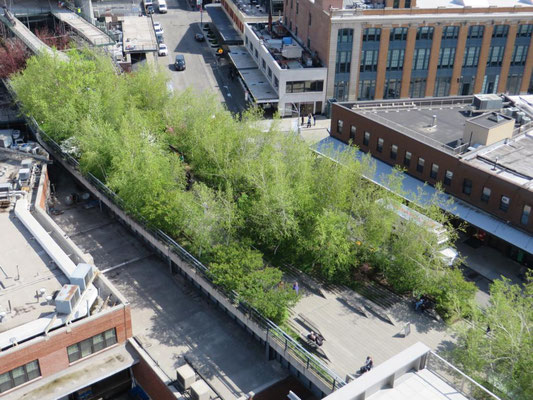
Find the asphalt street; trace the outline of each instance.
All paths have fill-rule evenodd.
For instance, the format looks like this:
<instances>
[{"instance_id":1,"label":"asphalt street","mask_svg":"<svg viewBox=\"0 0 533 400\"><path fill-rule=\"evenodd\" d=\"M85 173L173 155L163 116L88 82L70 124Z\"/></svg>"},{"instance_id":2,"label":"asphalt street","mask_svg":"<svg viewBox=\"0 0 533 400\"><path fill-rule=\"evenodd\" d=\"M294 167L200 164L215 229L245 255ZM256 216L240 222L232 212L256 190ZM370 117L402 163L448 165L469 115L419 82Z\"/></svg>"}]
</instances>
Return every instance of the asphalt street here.
<instances>
[{"instance_id":1,"label":"asphalt street","mask_svg":"<svg viewBox=\"0 0 533 400\"><path fill-rule=\"evenodd\" d=\"M207 42L197 42L193 36L197 33L202 33L200 25L200 11L193 11L187 0L167 0L168 8L168 13L164 14L157 13L153 15L153 20L162 24L164 31L164 41L169 50L168 56L159 57L158 62L163 68L168 68L174 90L179 91L191 87L197 94L205 91L214 92L221 102L225 103L228 109L234 113L238 113L246 108L243 89L238 81L229 79L229 71L230 67L226 59L215 56L214 51ZM183 54L186 61L186 71L176 71L173 64L176 54ZM208 14L204 11L202 17L204 23L210 21Z\"/></svg>"}]
</instances>

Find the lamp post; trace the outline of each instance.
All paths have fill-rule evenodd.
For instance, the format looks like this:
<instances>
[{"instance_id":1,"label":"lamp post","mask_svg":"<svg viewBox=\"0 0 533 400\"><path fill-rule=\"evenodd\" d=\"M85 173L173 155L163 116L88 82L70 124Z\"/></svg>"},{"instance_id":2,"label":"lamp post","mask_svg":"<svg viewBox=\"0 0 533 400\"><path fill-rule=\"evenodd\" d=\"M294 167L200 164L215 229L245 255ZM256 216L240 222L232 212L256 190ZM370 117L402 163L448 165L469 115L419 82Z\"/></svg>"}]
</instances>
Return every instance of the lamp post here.
<instances>
[{"instance_id":1,"label":"lamp post","mask_svg":"<svg viewBox=\"0 0 533 400\"><path fill-rule=\"evenodd\" d=\"M197 0L197 5L199 5L200 9L200 28L203 29L203 0Z\"/></svg>"}]
</instances>

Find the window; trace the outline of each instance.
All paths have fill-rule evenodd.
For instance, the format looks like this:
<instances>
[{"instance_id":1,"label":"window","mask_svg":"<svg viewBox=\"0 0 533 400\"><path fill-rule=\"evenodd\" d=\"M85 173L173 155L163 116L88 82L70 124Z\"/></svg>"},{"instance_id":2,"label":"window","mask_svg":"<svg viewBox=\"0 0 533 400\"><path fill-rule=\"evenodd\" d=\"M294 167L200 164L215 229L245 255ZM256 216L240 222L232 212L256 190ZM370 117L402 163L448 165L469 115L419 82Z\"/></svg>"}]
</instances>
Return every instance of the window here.
<instances>
[{"instance_id":1,"label":"window","mask_svg":"<svg viewBox=\"0 0 533 400\"><path fill-rule=\"evenodd\" d=\"M353 41L353 29L347 28L343 29L339 29L338 32L338 43L352 43Z\"/></svg>"},{"instance_id":2,"label":"window","mask_svg":"<svg viewBox=\"0 0 533 400\"><path fill-rule=\"evenodd\" d=\"M249 44L249 40L248 36L245 36L245 44L248 45Z\"/></svg>"},{"instance_id":3,"label":"window","mask_svg":"<svg viewBox=\"0 0 533 400\"><path fill-rule=\"evenodd\" d=\"M501 196L500 205L500 210L505 211L507 211L509 208L510 202L510 198L506 196Z\"/></svg>"},{"instance_id":4,"label":"window","mask_svg":"<svg viewBox=\"0 0 533 400\"><path fill-rule=\"evenodd\" d=\"M372 41L380 41L381 35L381 29L379 28L366 28L363 33L363 42Z\"/></svg>"},{"instance_id":5,"label":"window","mask_svg":"<svg viewBox=\"0 0 533 400\"><path fill-rule=\"evenodd\" d=\"M507 37L508 33L509 27L508 25L495 25L493 29L492 37L495 38L500 38Z\"/></svg>"},{"instance_id":6,"label":"window","mask_svg":"<svg viewBox=\"0 0 533 400\"><path fill-rule=\"evenodd\" d=\"M401 70L403 67L405 51L404 49L392 49L388 51L387 64L387 70Z\"/></svg>"},{"instance_id":7,"label":"window","mask_svg":"<svg viewBox=\"0 0 533 400\"><path fill-rule=\"evenodd\" d=\"M393 3L393 8L397 9L400 8L399 5L399 0L394 0Z\"/></svg>"},{"instance_id":8,"label":"window","mask_svg":"<svg viewBox=\"0 0 533 400\"><path fill-rule=\"evenodd\" d=\"M293 9L293 0L291 0L291 9Z\"/></svg>"},{"instance_id":9,"label":"window","mask_svg":"<svg viewBox=\"0 0 533 400\"><path fill-rule=\"evenodd\" d=\"M439 169L439 165L435 164L432 164L430 173L430 177L433 179L437 179Z\"/></svg>"},{"instance_id":10,"label":"window","mask_svg":"<svg viewBox=\"0 0 533 400\"><path fill-rule=\"evenodd\" d=\"M253 43L251 42L249 43L249 47L251 51L252 53L254 49Z\"/></svg>"},{"instance_id":11,"label":"window","mask_svg":"<svg viewBox=\"0 0 533 400\"><path fill-rule=\"evenodd\" d=\"M366 146L370 145L369 144L370 136L370 132L366 131L365 131L363 140L363 144Z\"/></svg>"},{"instance_id":12,"label":"window","mask_svg":"<svg viewBox=\"0 0 533 400\"><path fill-rule=\"evenodd\" d=\"M435 97L441 97L448 96L450 92L451 78L452 77L437 77L435 81L435 85L434 94Z\"/></svg>"},{"instance_id":13,"label":"window","mask_svg":"<svg viewBox=\"0 0 533 400\"><path fill-rule=\"evenodd\" d=\"M338 53L337 51L336 69L336 73L348 73L350 72L351 60L351 51L339 51Z\"/></svg>"},{"instance_id":14,"label":"window","mask_svg":"<svg viewBox=\"0 0 533 400\"><path fill-rule=\"evenodd\" d=\"M361 100L373 99L375 94L375 92L376 80L360 80L359 83L359 92L358 99Z\"/></svg>"},{"instance_id":15,"label":"window","mask_svg":"<svg viewBox=\"0 0 533 400\"><path fill-rule=\"evenodd\" d=\"M524 66L526 61L528 50L528 46L524 45L518 45L514 47L513 53L511 59L511 65L514 66Z\"/></svg>"},{"instance_id":16,"label":"window","mask_svg":"<svg viewBox=\"0 0 533 400\"><path fill-rule=\"evenodd\" d=\"M71 363L103 349L111 346L117 342L115 327L102 333L67 347L67 352L70 364Z\"/></svg>"},{"instance_id":17,"label":"window","mask_svg":"<svg viewBox=\"0 0 533 400\"><path fill-rule=\"evenodd\" d=\"M421 27L417 29L416 40L432 40L433 38L433 34L434 28L432 27Z\"/></svg>"},{"instance_id":18,"label":"window","mask_svg":"<svg viewBox=\"0 0 533 400\"><path fill-rule=\"evenodd\" d=\"M521 219L521 224L526 225L528 224L529 220L529 215L530 217L532 207L528 205L524 205L522 214Z\"/></svg>"},{"instance_id":19,"label":"window","mask_svg":"<svg viewBox=\"0 0 533 400\"><path fill-rule=\"evenodd\" d=\"M415 70L426 70L428 67L429 60L430 54L430 49L428 48L419 48L414 50L413 63L412 69Z\"/></svg>"},{"instance_id":20,"label":"window","mask_svg":"<svg viewBox=\"0 0 533 400\"><path fill-rule=\"evenodd\" d=\"M299 3L297 0L296 5L296 14L298 14L299 10Z\"/></svg>"},{"instance_id":21,"label":"window","mask_svg":"<svg viewBox=\"0 0 533 400\"><path fill-rule=\"evenodd\" d=\"M438 67L438 68L442 69L446 69L453 68L455 57L455 51L456 51L455 47L447 47L443 48L441 47L439 52Z\"/></svg>"},{"instance_id":22,"label":"window","mask_svg":"<svg viewBox=\"0 0 533 400\"><path fill-rule=\"evenodd\" d=\"M312 22L312 17L311 12L309 12L308 21L308 25L311 26Z\"/></svg>"},{"instance_id":23,"label":"window","mask_svg":"<svg viewBox=\"0 0 533 400\"><path fill-rule=\"evenodd\" d=\"M417 172L422 173L424 173L423 172L425 161L423 158L419 157L418 160L417 165L417 169L416 167Z\"/></svg>"},{"instance_id":24,"label":"window","mask_svg":"<svg viewBox=\"0 0 533 400\"><path fill-rule=\"evenodd\" d=\"M378 138L377 146L376 148L379 153L381 153L383 151L384 139L382 138Z\"/></svg>"},{"instance_id":25,"label":"window","mask_svg":"<svg viewBox=\"0 0 533 400\"><path fill-rule=\"evenodd\" d=\"M412 155L411 152L406 151L405 153L404 160L404 165L408 167L410 166L411 159Z\"/></svg>"},{"instance_id":26,"label":"window","mask_svg":"<svg viewBox=\"0 0 533 400\"><path fill-rule=\"evenodd\" d=\"M489 51L489 55L487 61L487 66L494 67L501 66L502 64L503 57L504 53L504 46L491 46Z\"/></svg>"},{"instance_id":27,"label":"window","mask_svg":"<svg viewBox=\"0 0 533 400\"><path fill-rule=\"evenodd\" d=\"M443 28L442 39L457 39L458 37L459 31L459 27L457 26L447 26Z\"/></svg>"},{"instance_id":28,"label":"window","mask_svg":"<svg viewBox=\"0 0 533 400\"><path fill-rule=\"evenodd\" d=\"M279 86L279 80L275 75L274 78L274 84L275 88L278 88Z\"/></svg>"},{"instance_id":29,"label":"window","mask_svg":"<svg viewBox=\"0 0 533 400\"><path fill-rule=\"evenodd\" d=\"M531 37L533 32L533 25L529 24L527 25L520 25L517 32L517 37Z\"/></svg>"},{"instance_id":30,"label":"window","mask_svg":"<svg viewBox=\"0 0 533 400\"><path fill-rule=\"evenodd\" d=\"M468 39L479 39L483 38L484 30L484 26L476 25L474 26L470 26L468 34Z\"/></svg>"},{"instance_id":31,"label":"window","mask_svg":"<svg viewBox=\"0 0 533 400\"><path fill-rule=\"evenodd\" d=\"M355 139L356 133L356 126L352 125L350 127L350 139L353 140Z\"/></svg>"},{"instance_id":32,"label":"window","mask_svg":"<svg viewBox=\"0 0 533 400\"><path fill-rule=\"evenodd\" d=\"M343 120L338 120L337 123L337 132L338 134L342 134L343 124Z\"/></svg>"},{"instance_id":33,"label":"window","mask_svg":"<svg viewBox=\"0 0 533 400\"><path fill-rule=\"evenodd\" d=\"M266 70L266 63L265 59L262 59L262 68Z\"/></svg>"},{"instance_id":34,"label":"window","mask_svg":"<svg viewBox=\"0 0 533 400\"><path fill-rule=\"evenodd\" d=\"M309 36L307 39L307 48L310 49L311 47L311 40Z\"/></svg>"},{"instance_id":35,"label":"window","mask_svg":"<svg viewBox=\"0 0 533 400\"><path fill-rule=\"evenodd\" d=\"M385 81L384 90L384 96L382 96L386 99L394 98L398 98L400 97L401 87L401 79L394 79L390 78L392 79L388 79Z\"/></svg>"},{"instance_id":36,"label":"window","mask_svg":"<svg viewBox=\"0 0 533 400\"><path fill-rule=\"evenodd\" d=\"M314 92L319 92L323 91L323 81L286 81L286 93L293 93Z\"/></svg>"},{"instance_id":37,"label":"window","mask_svg":"<svg viewBox=\"0 0 533 400\"><path fill-rule=\"evenodd\" d=\"M334 98L338 100L339 101L343 101L347 100L348 96L348 88L349 86L348 81L344 80L339 80L341 81L335 81L334 86Z\"/></svg>"},{"instance_id":38,"label":"window","mask_svg":"<svg viewBox=\"0 0 533 400\"><path fill-rule=\"evenodd\" d=\"M411 0L405 0L404 8L411 8Z\"/></svg>"},{"instance_id":39,"label":"window","mask_svg":"<svg viewBox=\"0 0 533 400\"><path fill-rule=\"evenodd\" d=\"M470 195L472 191L472 182L470 179L466 179L466 177L463 182L463 193L469 195Z\"/></svg>"},{"instance_id":40,"label":"window","mask_svg":"<svg viewBox=\"0 0 533 400\"><path fill-rule=\"evenodd\" d=\"M391 159L396 160L397 156L398 148L398 146L393 144L392 146L391 144L390 157Z\"/></svg>"},{"instance_id":41,"label":"window","mask_svg":"<svg viewBox=\"0 0 533 400\"><path fill-rule=\"evenodd\" d=\"M464 58L463 63L463 67L477 67L479 59L480 49L480 47L476 46L472 47L467 47L465 50Z\"/></svg>"},{"instance_id":42,"label":"window","mask_svg":"<svg viewBox=\"0 0 533 400\"><path fill-rule=\"evenodd\" d=\"M363 50L361 54L361 57L360 72L371 71L377 71L378 57L378 50Z\"/></svg>"},{"instance_id":43,"label":"window","mask_svg":"<svg viewBox=\"0 0 533 400\"><path fill-rule=\"evenodd\" d=\"M426 82L426 78L412 78L410 82L410 90L409 88L411 98L416 98L423 97L425 96Z\"/></svg>"},{"instance_id":44,"label":"window","mask_svg":"<svg viewBox=\"0 0 533 400\"><path fill-rule=\"evenodd\" d=\"M298 36L298 26L295 26L295 36Z\"/></svg>"},{"instance_id":45,"label":"window","mask_svg":"<svg viewBox=\"0 0 533 400\"><path fill-rule=\"evenodd\" d=\"M446 185L450 186L453 178L453 172L449 170L446 170L444 179L443 183Z\"/></svg>"},{"instance_id":46,"label":"window","mask_svg":"<svg viewBox=\"0 0 533 400\"><path fill-rule=\"evenodd\" d=\"M272 78L272 71L270 67L268 67L268 76L271 80Z\"/></svg>"},{"instance_id":47,"label":"window","mask_svg":"<svg viewBox=\"0 0 533 400\"><path fill-rule=\"evenodd\" d=\"M38 361L36 360L31 362L0 375L0 394L22 384L30 381L42 375L41 374Z\"/></svg>"},{"instance_id":48,"label":"window","mask_svg":"<svg viewBox=\"0 0 533 400\"><path fill-rule=\"evenodd\" d=\"M255 58L258 58L258 53L257 49L255 49L254 54L255 54Z\"/></svg>"},{"instance_id":49,"label":"window","mask_svg":"<svg viewBox=\"0 0 533 400\"><path fill-rule=\"evenodd\" d=\"M407 36L408 28L392 28L390 32L390 40L393 41L398 41L403 40L404 42L407 38Z\"/></svg>"},{"instance_id":50,"label":"window","mask_svg":"<svg viewBox=\"0 0 533 400\"><path fill-rule=\"evenodd\" d=\"M491 193L491 189L485 186L484 186L482 191L481 200L482 201L488 203L488 202L490 198Z\"/></svg>"}]
</instances>

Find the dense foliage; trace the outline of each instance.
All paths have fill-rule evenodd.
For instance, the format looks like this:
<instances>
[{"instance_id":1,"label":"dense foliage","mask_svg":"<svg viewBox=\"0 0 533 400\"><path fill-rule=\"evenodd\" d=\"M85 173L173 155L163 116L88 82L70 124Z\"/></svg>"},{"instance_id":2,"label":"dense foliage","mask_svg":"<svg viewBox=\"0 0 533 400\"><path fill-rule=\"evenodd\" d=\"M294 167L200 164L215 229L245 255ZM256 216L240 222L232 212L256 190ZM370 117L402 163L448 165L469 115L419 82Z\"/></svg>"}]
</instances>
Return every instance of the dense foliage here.
<instances>
[{"instance_id":1,"label":"dense foliage","mask_svg":"<svg viewBox=\"0 0 533 400\"><path fill-rule=\"evenodd\" d=\"M396 215L375 201L392 195L381 187L367 183L361 173L371 168L369 160L357 161L353 153L345 152L339 164L315 155L297 136L280 133L275 126L265 131L253 109L237 120L209 95L196 95L190 91L174 94L168 91L165 74L146 68L129 75L116 75L108 59L89 52L71 51L69 63L46 55L29 59L25 72L13 77L13 84L26 113L32 115L49 135L79 157L81 168L99 177L121 196L127 208L178 240L209 266L214 282L236 292L270 318L282 323L287 309L296 299L295 293L280 283L283 274L277 268L266 266L264 255L273 265L291 264L327 280L351 284L361 264L370 265L374 273L401 292L425 293L434 297L443 313L448 317L463 313L475 290L473 285L464 281L459 271L445 266L436 254L436 238L412 223L398 224ZM443 223L445 218L435 206L425 212ZM399 174L389 177L394 184L399 184Z\"/></svg>"},{"instance_id":2,"label":"dense foliage","mask_svg":"<svg viewBox=\"0 0 533 400\"><path fill-rule=\"evenodd\" d=\"M506 397L518 400L528 400L532 398L533 392L533 274L529 278L523 288L505 279L495 281L490 288L490 303L484 311L476 310L470 322L460 333L459 345L455 352L456 361L472 376L483 382L497 392L504 393Z\"/></svg>"}]
</instances>

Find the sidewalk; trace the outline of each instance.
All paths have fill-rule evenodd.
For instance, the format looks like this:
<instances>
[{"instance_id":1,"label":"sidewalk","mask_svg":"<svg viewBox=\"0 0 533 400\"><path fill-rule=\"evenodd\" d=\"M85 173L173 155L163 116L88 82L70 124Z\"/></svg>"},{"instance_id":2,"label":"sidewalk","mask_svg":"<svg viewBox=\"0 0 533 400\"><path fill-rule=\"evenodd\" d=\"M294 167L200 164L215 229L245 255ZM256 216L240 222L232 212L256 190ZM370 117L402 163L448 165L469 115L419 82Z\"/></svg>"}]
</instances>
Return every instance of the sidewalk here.
<instances>
[{"instance_id":1,"label":"sidewalk","mask_svg":"<svg viewBox=\"0 0 533 400\"><path fill-rule=\"evenodd\" d=\"M296 117L286 118L282 118L277 122L280 130L283 132L298 132L304 141L311 145L329 136L329 131L331 120L321 116L317 116L315 125L313 125L309 128L307 128L307 120L305 119L304 125L300 126L301 119ZM261 122L265 130L270 128L275 121L271 119L266 119Z\"/></svg>"}]
</instances>

